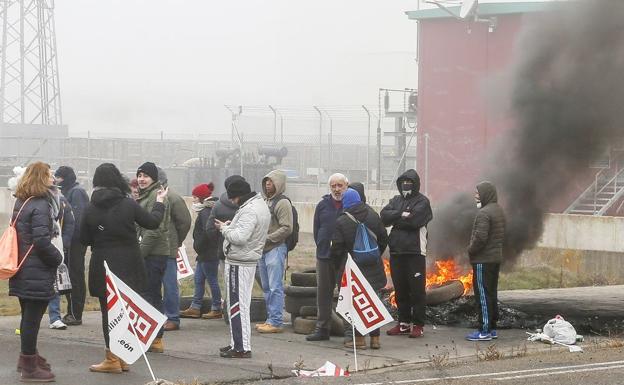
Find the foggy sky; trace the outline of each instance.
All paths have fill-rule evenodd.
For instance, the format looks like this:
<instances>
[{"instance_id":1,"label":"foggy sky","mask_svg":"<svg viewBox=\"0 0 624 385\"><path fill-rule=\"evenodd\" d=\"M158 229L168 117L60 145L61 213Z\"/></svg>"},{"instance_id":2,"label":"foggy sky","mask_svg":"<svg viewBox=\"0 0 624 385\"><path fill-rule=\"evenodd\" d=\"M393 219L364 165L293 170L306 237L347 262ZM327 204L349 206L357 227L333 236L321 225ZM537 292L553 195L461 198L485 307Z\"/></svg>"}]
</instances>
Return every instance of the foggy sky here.
<instances>
[{"instance_id":1,"label":"foggy sky","mask_svg":"<svg viewBox=\"0 0 624 385\"><path fill-rule=\"evenodd\" d=\"M57 0L55 14L64 122L73 134L119 131L156 134L162 130L168 133L229 132L229 114L222 104L287 105L376 104L378 87L417 87L416 44L416 23L407 19L403 11L416 9L417 1L342 0L338 1L247 1L219 2L200 0L116 0L106 1L84 0Z\"/></svg>"}]
</instances>

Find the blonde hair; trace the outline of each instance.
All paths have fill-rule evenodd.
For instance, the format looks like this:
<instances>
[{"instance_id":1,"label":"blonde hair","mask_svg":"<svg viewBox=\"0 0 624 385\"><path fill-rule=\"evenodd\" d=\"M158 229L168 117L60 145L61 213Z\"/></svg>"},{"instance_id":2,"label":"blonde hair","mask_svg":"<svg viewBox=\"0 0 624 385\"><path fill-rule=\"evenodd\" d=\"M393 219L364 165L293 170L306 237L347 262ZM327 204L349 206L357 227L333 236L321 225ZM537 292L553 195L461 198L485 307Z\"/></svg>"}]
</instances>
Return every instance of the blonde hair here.
<instances>
[{"instance_id":1,"label":"blonde hair","mask_svg":"<svg viewBox=\"0 0 624 385\"><path fill-rule=\"evenodd\" d=\"M36 162L29 165L26 169L22 177L18 183L15 194L16 197L21 200L25 200L31 197L45 197L47 194L49 189L50 167L48 164L41 162Z\"/></svg>"}]
</instances>

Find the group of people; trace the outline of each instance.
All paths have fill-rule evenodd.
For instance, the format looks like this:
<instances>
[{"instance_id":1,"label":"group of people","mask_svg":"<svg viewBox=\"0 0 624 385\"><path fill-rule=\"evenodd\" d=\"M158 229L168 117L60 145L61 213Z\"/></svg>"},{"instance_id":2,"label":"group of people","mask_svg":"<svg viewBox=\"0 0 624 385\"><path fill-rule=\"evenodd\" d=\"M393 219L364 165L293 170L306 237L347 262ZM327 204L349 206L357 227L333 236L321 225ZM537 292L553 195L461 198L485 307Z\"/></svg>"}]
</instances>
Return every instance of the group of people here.
<instances>
[{"instance_id":1,"label":"group of people","mask_svg":"<svg viewBox=\"0 0 624 385\"><path fill-rule=\"evenodd\" d=\"M193 232L193 247L197 256L194 297L188 309L180 311L176 257L191 227L191 216L183 198L167 186L166 174L153 163L147 161L136 170L136 180L129 181L112 163L103 163L95 169L91 198L79 185L72 167L59 167L54 174L46 163L36 162L27 167L14 192L16 201L12 218L18 234L21 268L10 281L9 294L19 298L21 309L21 350L18 365L23 381L52 381L54 377L49 363L36 351L39 325L46 308L60 313L55 280L57 267L64 260L69 267L72 284L66 316L50 321L71 325L81 325L85 299L84 258L87 246L91 248L88 283L90 295L99 299L106 352L104 361L89 368L94 372L121 373L130 367L110 351L104 261L115 275L167 316L167 321L154 340L149 351L164 352L163 334L180 328L180 317L218 319L226 310L230 326L230 343L219 350L223 358L251 358L250 302L254 281L259 280L265 297L267 313L266 321L255 326L259 333L279 333L283 331L284 286L287 253L294 245L296 212L286 194L286 174L278 169L263 177L261 193L256 193L242 176L232 175L224 181L225 192L218 198L212 196L215 186L211 183L198 185L192 190L193 202L191 208L196 214ZM397 324L387 331L387 335L408 335L412 338L423 336L425 297L427 226L433 216L429 201L420 191L420 179L415 170L408 170L397 179L398 193L378 215L367 203L363 184L350 182L343 174L333 174L328 181L330 191L316 206L313 229L316 246L317 297L318 319L315 331L305 338L309 341L328 340L335 286L340 279L347 257L354 247L356 228L362 222L374 234L380 251L378 262L361 267L362 273L377 292L387 284L381 255L388 246L399 317ZM467 337L475 341L496 338L496 291L504 230L504 215L497 203L496 190L490 182L478 184L475 197L482 207L476 219L469 250L475 273L475 290L481 316L480 330ZM351 328L345 326L345 346L366 348L365 337L358 334L352 339ZM201 314L206 281L212 294L210 311ZM370 348L380 349L379 329L370 333ZM218 276L223 269L226 303L224 308ZM388 236L386 226L393 228Z\"/></svg>"}]
</instances>

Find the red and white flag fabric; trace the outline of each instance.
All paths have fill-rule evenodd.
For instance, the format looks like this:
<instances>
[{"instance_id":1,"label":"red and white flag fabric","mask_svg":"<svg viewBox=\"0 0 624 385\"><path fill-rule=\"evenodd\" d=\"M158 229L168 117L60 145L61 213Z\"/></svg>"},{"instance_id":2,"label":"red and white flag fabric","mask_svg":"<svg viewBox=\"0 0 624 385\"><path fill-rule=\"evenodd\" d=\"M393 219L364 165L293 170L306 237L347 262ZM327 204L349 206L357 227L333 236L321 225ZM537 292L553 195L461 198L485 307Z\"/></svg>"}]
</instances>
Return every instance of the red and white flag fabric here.
<instances>
[{"instance_id":1,"label":"red and white flag fabric","mask_svg":"<svg viewBox=\"0 0 624 385\"><path fill-rule=\"evenodd\" d=\"M177 279L180 280L184 278L188 277L194 274L194 272L189 262L188 254L187 254L185 246L183 244L178 250L176 261L177 267Z\"/></svg>"},{"instance_id":2,"label":"red and white flag fabric","mask_svg":"<svg viewBox=\"0 0 624 385\"><path fill-rule=\"evenodd\" d=\"M134 363L150 346L159 331L168 318L160 312L129 287L105 266L106 270L106 284L107 294L108 324L110 340L110 351L129 364ZM126 311L122 308L124 303L126 307Z\"/></svg>"},{"instance_id":3,"label":"red and white flag fabric","mask_svg":"<svg viewBox=\"0 0 624 385\"><path fill-rule=\"evenodd\" d=\"M318 369L313 371L307 370L293 370L294 374L299 377L325 377L323 376L331 377L350 376L349 372L326 360L326 363Z\"/></svg>"},{"instance_id":4,"label":"red and white flag fabric","mask_svg":"<svg viewBox=\"0 0 624 385\"><path fill-rule=\"evenodd\" d=\"M363 335L379 328L388 323L393 322L393 319L389 312L368 282L349 254L347 260L342 278L336 312L349 322Z\"/></svg>"}]
</instances>

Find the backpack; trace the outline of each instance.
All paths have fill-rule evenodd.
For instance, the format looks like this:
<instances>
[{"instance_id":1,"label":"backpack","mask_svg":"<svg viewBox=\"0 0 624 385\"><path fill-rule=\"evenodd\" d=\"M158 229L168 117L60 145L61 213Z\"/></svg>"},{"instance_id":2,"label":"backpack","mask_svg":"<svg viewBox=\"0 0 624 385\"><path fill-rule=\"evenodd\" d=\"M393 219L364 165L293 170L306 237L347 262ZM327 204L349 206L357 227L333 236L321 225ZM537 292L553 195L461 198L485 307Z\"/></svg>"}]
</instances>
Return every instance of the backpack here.
<instances>
[{"instance_id":1,"label":"backpack","mask_svg":"<svg viewBox=\"0 0 624 385\"><path fill-rule=\"evenodd\" d=\"M284 195L280 195L273 204L270 208L271 215L275 215L274 208L282 199L286 199L290 202L292 209L293 225L291 234L286 238L285 243L287 247L288 251L292 251L296 246L298 242L299 238L299 232L300 228L298 220L298 213L295 207L290 199Z\"/></svg>"},{"instance_id":2,"label":"backpack","mask_svg":"<svg viewBox=\"0 0 624 385\"><path fill-rule=\"evenodd\" d=\"M353 248L351 252L354 262L359 265L364 266L373 265L379 263L380 257L380 253L376 236L365 224L357 220L354 216L347 212L344 213L357 224L355 238Z\"/></svg>"},{"instance_id":3,"label":"backpack","mask_svg":"<svg viewBox=\"0 0 624 385\"><path fill-rule=\"evenodd\" d=\"M19 270L29 254L32 250L33 246L32 244L29 249L18 265L19 252L18 254L18 238L15 226L18 219L23 209L31 198L30 196L23 204L14 220L9 225L0 238L0 279L11 279Z\"/></svg>"}]
</instances>

